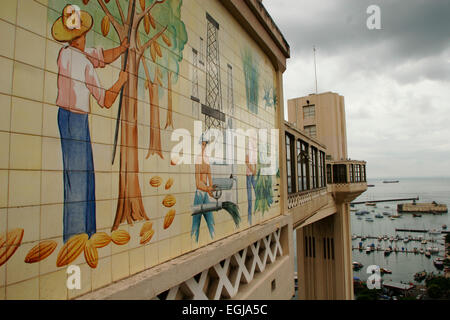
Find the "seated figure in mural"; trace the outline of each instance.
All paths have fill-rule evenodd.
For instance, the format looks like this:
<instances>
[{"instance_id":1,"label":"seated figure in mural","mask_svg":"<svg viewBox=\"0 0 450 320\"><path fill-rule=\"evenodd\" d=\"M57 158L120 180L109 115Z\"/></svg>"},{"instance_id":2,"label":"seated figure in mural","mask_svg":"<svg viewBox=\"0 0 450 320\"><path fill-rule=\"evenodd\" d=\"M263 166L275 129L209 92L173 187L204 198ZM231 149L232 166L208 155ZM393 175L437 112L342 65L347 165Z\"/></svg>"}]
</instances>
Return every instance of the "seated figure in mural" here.
<instances>
[{"instance_id":1,"label":"seated figure in mural","mask_svg":"<svg viewBox=\"0 0 450 320\"><path fill-rule=\"evenodd\" d=\"M103 89L94 68L101 68L119 58L128 48L126 38L119 47L107 50L86 48L86 36L93 26L93 19L90 14L73 5L68 5L64 8L62 16L55 21L52 27L52 35L55 40L69 44L60 50L57 62L58 66L58 94L56 104L59 108L58 115L58 124L60 133L63 161L64 199L63 228L63 241L67 242L72 235L86 233L89 237L96 232L95 178L92 149L88 119L90 111L90 96L92 95L101 107L110 108L116 99L122 87L128 79L127 72L121 72L117 81L109 90Z\"/></svg>"},{"instance_id":2,"label":"seated figure in mural","mask_svg":"<svg viewBox=\"0 0 450 320\"><path fill-rule=\"evenodd\" d=\"M199 140L202 145L202 153L196 158L195 165L195 172L196 190L194 200L194 206L204 204L210 203L209 197L213 198L213 194L214 188L213 189L211 170L209 159L206 153L206 149L209 139L204 133ZM213 212L210 211L199 214L193 216L191 235L195 235L195 240L198 242L201 221L202 216L204 217L212 239L214 236L214 221Z\"/></svg>"}]
</instances>

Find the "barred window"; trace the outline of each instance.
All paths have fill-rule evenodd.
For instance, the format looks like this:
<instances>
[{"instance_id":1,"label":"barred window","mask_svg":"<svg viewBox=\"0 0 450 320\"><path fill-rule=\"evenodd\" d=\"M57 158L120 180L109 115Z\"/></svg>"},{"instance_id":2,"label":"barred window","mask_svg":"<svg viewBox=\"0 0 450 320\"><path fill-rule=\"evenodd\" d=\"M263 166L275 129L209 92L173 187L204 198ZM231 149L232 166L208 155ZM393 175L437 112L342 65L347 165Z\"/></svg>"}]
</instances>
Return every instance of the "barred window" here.
<instances>
[{"instance_id":1,"label":"barred window","mask_svg":"<svg viewBox=\"0 0 450 320\"><path fill-rule=\"evenodd\" d=\"M309 126L305 126L304 129L305 133L311 137L316 138L317 136L316 127L315 125L311 125Z\"/></svg>"}]
</instances>

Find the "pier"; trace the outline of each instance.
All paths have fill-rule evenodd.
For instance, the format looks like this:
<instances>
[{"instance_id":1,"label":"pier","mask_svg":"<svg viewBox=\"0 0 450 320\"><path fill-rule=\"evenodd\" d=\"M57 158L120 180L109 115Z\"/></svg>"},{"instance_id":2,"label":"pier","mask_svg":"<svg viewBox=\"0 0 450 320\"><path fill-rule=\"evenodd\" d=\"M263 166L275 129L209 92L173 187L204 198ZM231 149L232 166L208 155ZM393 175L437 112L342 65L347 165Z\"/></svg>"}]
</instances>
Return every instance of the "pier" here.
<instances>
[{"instance_id":1,"label":"pier","mask_svg":"<svg viewBox=\"0 0 450 320\"><path fill-rule=\"evenodd\" d=\"M417 198L403 198L391 199L375 200L359 201L355 202L351 202L351 205L360 204L371 203L388 202L405 201L418 201L419 199L419 197L415 197Z\"/></svg>"},{"instance_id":2,"label":"pier","mask_svg":"<svg viewBox=\"0 0 450 320\"><path fill-rule=\"evenodd\" d=\"M414 229L408 229L396 228L395 231L398 232L407 232L424 233L428 233L429 231L430 230Z\"/></svg>"}]
</instances>

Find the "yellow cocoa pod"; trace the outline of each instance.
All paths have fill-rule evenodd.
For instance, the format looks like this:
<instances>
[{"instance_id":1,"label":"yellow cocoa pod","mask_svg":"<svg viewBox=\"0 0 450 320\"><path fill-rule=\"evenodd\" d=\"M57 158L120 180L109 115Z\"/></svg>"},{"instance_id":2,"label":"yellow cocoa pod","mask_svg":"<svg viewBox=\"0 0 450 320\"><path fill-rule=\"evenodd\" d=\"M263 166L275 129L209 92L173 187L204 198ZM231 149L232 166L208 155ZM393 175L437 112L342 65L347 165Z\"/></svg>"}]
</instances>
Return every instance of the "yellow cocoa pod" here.
<instances>
[{"instance_id":1,"label":"yellow cocoa pod","mask_svg":"<svg viewBox=\"0 0 450 320\"><path fill-rule=\"evenodd\" d=\"M156 49L154 43L156 42L152 42L152 44L150 46L150 51L153 62L156 62L157 54Z\"/></svg>"},{"instance_id":2,"label":"yellow cocoa pod","mask_svg":"<svg viewBox=\"0 0 450 320\"><path fill-rule=\"evenodd\" d=\"M100 232L93 235L92 235L90 240L95 248L102 248L108 245L111 241L111 237L107 234L104 232Z\"/></svg>"},{"instance_id":3,"label":"yellow cocoa pod","mask_svg":"<svg viewBox=\"0 0 450 320\"><path fill-rule=\"evenodd\" d=\"M172 43L170 39L164 34L162 34L162 38L163 40L169 47L172 46Z\"/></svg>"},{"instance_id":4,"label":"yellow cocoa pod","mask_svg":"<svg viewBox=\"0 0 450 320\"><path fill-rule=\"evenodd\" d=\"M162 57L162 53L160 45L156 42L154 43L156 51L156 52L159 57Z\"/></svg>"},{"instance_id":5,"label":"yellow cocoa pod","mask_svg":"<svg viewBox=\"0 0 450 320\"><path fill-rule=\"evenodd\" d=\"M144 234L145 233L149 231L152 230L153 224L152 222L145 222L141 229L140 234L141 238Z\"/></svg>"},{"instance_id":6,"label":"yellow cocoa pod","mask_svg":"<svg viewBox=\"0 0 450 320\"><path fill-rule=\"evenodd\" d=\"M145 9L145 0L140 0L140 5L143 12Z\"/></svg>"},{"instance_id":7,"label":"yellow cocoa pod","mask_svg":"<svg viewBox=\"0 0 450 320\"><path fill-rule=\"evenodd\" d=\"M176 211L172 209L166 215L164 221L164 229L167 229L172 223L174 219Z\"/></svg>"},{"instance_id":8,"label":"yellow cocoa pod","mask_svg":"<svg viewBox=\"0 0 450 320\"><path fill-rule=\"evenodd\" d=\"M150 33L150 22L148 17L147 14L144 18L144 28L147 35Z\"/></svg>"},{"instance_id":9,"label":"yellow cocoa pod","mask_svg":"<svg viewBox=\"0 0 450 320\"><path fill-rule=\"evenodd\" d=\"M104 37L106 37L108 35L110 28L110 23L109 18L110 17L106 16L102 19L101 26L101 30Z\"/></svg>"},{"instance_id":10,"label":"yellow cocoa pod","mask_svg":"<svg viewBox=\"0 0 450 320\"><path fill-rule=\"evenodd\" d=\"M156 29L156 23L152 15L150 13L148 14L149 20L150 22L152 27L154 28L152 29Z\"/></svg>"},{"instance_id":11,"label":"yellow cocoa pod","mask_svg":"<svg viewBox=\"0 0 450 320\"><path fill-rule=\"evenodd\" d=\"M96 268L98 264L98 251L93 242L92 241L92 237L91 239L87 241L84 249L84 253L85 259L88 265L92 268Z\"/></svg>"},{"instance_id":12,"label":"yellow cocoa pod","mask_svg":"<svg viewBox=\"0 0 450 320\"><path fill-rule=\"evenodd\" d=\"M175 197L172 195L168 195L164 198L163 202L162 202L165 207L171 207L175 205L176 201Z\"/></svg>"},{"instance_id":13,"label":"yellow cocoa pod","mask_svg":"<svg viewBox=\"0 0 450 320\"><path fill-rule=\"evenodd\" d=\"M117 245L125 245L130 239L130 237L129 233L124 230L116 230L112 232L111 237L113 242Z\"/></svg>"},{"instance_id":14,"label":"yellow cocoa pod","mask_svg":"<svg viewBox=\"0 0 450 320\"><path fill-rule=\"evenodd\" d=\"M13 255L20 245L23 238L24 230L19 228L17 228L7 233L6 237L3 236L0 240L1 245L0 248L0 266L7 262L12 255Z\"/></svg>"},{"instance_id":15,"label":"yellow cocoa pod","mask_svg":"<svg viewBox=\"0 0 450 320\"><path fill-rule=\"evenodd\" d=\"M152 177L150 181L150 185L154 187L159 187L162 183L162 178L158 176L153 176L155 177Z\"/></svg>"},{"instance_id":16,"label":"yellow cocoa pod","mask_svg":"<svg viewBox=\"0 0 450 320\"><path fill-rule=\"evenodd\" d=\"M169 178L167 182L166 181L165 189L167 190L171 188L174 182L173 178Z\"/></svg>"},{"instance_id":17,"label":"yellow cocoa pod","mask_svg":"<svg viewBox=\"0 0 450 320\"><path fill-rule=\"evenodd\" d=\"M88 235L84 233L85 234L74 235L76 236L71 237L61 249L58 255L56 264L58 268L69 264L75 260L81 253L84 249L86 242L88 239Z\"/></svg>"},{"instance_id":18,"label":"yellow cocoa pod","mask_svg":"<svg viewBox=\"0 0 450 320\"><path fill-rule=\"evenodd\" d=\"M43 260L49 256L53 253L57 246L56 242L52 240L47 240L41 242L30 250L25 258L24 262L27 263L33 263L38 262Z\"/></svg>"},{"instance_id":19,"label":"yellow cocoa pod","mask_svg":"<svg viewBox=\"0 0 450 320\"><path fill-rule=\"evenodd\" d=\"M141 244L145 244L149 242L153 236L154 234L154 230L152 229L153 230L146 231L141 238L140 243Z\"/></svg>"}]
</instances>

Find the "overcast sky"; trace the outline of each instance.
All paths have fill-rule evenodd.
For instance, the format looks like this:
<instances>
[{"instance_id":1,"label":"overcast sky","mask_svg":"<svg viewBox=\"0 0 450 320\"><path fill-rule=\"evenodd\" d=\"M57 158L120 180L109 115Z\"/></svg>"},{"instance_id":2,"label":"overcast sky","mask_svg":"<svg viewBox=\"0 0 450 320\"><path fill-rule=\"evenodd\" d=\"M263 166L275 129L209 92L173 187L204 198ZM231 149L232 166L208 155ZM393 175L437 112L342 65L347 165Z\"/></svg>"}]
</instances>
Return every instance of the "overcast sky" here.
<instances>
[{"instance_id":1,"label":"overcast sky","mask_svg":"<svg viewBox=\"0 0 450 320\"><path fill-rule=\"evenodd\" d=\"M289 43L291 54L284 77L284 100L310 94L315 91L312 47L317 47L318 92L332 91L345 96L349 158L368 161L368 178L393 177L450 176L450 0L369 0L262 0L265 6ZM381 8L381 30L369 30L365 24L370 15L365 12L372 3Z\"/></svg>"}]
</instances>

